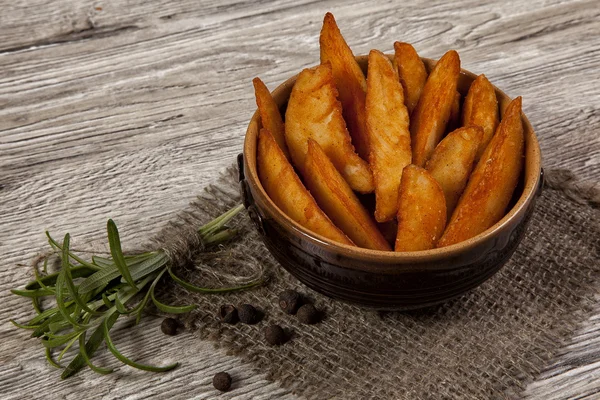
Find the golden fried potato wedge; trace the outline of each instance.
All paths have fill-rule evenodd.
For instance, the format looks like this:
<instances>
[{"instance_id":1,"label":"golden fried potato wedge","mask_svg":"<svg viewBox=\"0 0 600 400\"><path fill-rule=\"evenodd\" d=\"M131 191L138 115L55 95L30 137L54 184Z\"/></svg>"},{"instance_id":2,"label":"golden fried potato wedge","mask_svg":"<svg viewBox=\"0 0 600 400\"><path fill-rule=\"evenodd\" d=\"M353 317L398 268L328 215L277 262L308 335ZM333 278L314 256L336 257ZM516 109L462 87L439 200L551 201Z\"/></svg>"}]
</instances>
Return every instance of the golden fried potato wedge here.
<instances>
[{"instance_id":1,"label":"golden fried potato wedge","mask_svg":"<svg viewBox=\"0 0 600 400\"><path fill-rule=\"evenodd\" d=\"M476 161L480 159L485 149L491 140L499 123L499 115L497 98L494 88L487 78L482 74L477 77L471 84L463 105L463 126L472 125L477 125L483 128L484 134L476 157Z\"/></svg>"},{"instance_id":2,"label":"golden fried potato wedge","mask_svg":"<svg viewBox=\"0 0 600 400\"><path fill-rule=\"evenodd\" d=\"M451 132L455 130L461 126L460 121L461 123L460 104L461 96L458 90L455 94L455 98L452 106L446 130L449 132Z\"/></svg>"},{"instance_id":3,"label":"golden fried potato wedge","mask_svg":"<svg viewBox=\"0 0 600 400\"><path fill-rule=\"evenodd\" d=\"M439 184L443 191L446 200L447 218L449 219L460 197L464 190L474 165L475 157L483 135L483 129L477 125L459 128L448 135L438 144L426 165L426 169Z\"/></svg>"},{"instance_id":4,"label":"golden fried potato wedge","mask_svg":"<svg viewBox=\"0 0 600 400\"><path fill-rule=\"evenodd\" d=\"M339 98L342 104L343 115L346 121L349 132L358 154L365 160L368 156L368 139L366 129L365 109L366 79L351 50L342 35L332 14L328 12L324 18L322 29L320 35L320 58L322 64L329 63L331 64L335 84L339 92Z\"/></svg>"},{"instance_id":5,"label":"golden fried potato wedge","mask_svg":"<svg viewBox=\"0 0 600 400\"><path fill-rule=\"evenodd\" d=\"M284 125L282 117L278 107L265 84L257 77L253 79L253 83L255 91L256 102L261 118L262 126L270 132L281 149L288 159L290 158L288 149L285 141L284 130Z\"/></svg>"},{"instance_id":6,"label":"golden fried potato wedge","mask_svg":"<svg viewBox=\"0 0 600 400\"><path fill-rule=\"evenodd\" d=\"M302 183L270 132L264 128L260 130L258 139L257 164L260 182L272 201L289 217L311 231L342 244L353 245L347 236L338 228L332 222L318 206L314 199Z\"/></svg>"},{"instance_id":7,"label":"golden fried potato wedge","mask_svg":"<svg viewBox=\"0 0 600 400\"><path fill-rule=\"evenodd\" d=\"M413 165L409 165L403 171L400 191L398 216L398 227L395 245L395 251L414 251L433 249L444 230L446 222L446 208L444 194L438 182L423 168Z\"/></svg>"},{"instance_id":8,"label":"golden fried potato wedge","mask_svg":"<svg viewBox=\"0 0 600 400\"><path fill-rule=\"evenodd\" d=\"M305 69L299 74L290 96L286 113L285 133L286 141L293 163L305 178L304 168L305 160L308 149L308 138L312 138L320 145L347 182L355 190L362 193L368 193L374 191L374 185L372 173L367 162L361 158L355 152L342 115L340 103L337 99L337 91L334 84L330 64L324 64L311 69Z\"/></svg>"},{"instance_id":9,"label":"golden fried potato wedge","mask_svg":"<svg viewBox=\"0 0 600 400\"><path fill-rule=\"evenodd\" d=\"M504 215L518 181L523 164L524 142L524 136L521 115L521 97L517 97L508 106L504 115L493 137L476 166L461 197L448 225L437 247L448 246L468 239L481 233L489 228L501 219Z\"/></svg>"},{"instance_id":10,"label":"golden fried potato wedge","mask_svg":"<svg viewBox=\"0 0 600 400\"><path fill-rule=\"evenodd\" d=\"M378 229L375 222L359 200L316 141L309 138L308 143L308 153L306 161L306 170L305 181L307 186L319 205L331 219L357 246L377 250L390 250L390 246Z\"/></svg>"},{"instance_id":11,"label":"golden fried potato wedge","mask_svg":"<svg viewBox=\"0 0 600 400\"><path fill-rule=\"evenodd\" d=\"M446 53L436 64L426 82L417 105L411 117L411 134L412 140L413 164L423 167L441 138L445 131L456 96L457 83L460 71L460 60L457 51L451 50Z\"/></svg>"},{"instance_id":12,"label":"golden fried potato wedge","mask_svg":"<svg viewBox=\"0 0 600 400\"><path fill-rule=\"evenodd\" d=\"M403 89L398 79L397 73L388 58L378 50L371 50L368 60L368 72L366 106L367 128L370 146L369 161L373 174L375 186L376 206L374 215L377 222L384 222L393 219L397 213L399 189L403 168L411 163L412 154L410 144L409 117L404 101Z\"/></svg>"},{"instance_id":13,"label":"golden fried potato wedge","mask_svg":"<svg viewBox=\"0 0 600 400\"><path fill-rule=\"evenodd\" d=\"M395 52L394 57L394 64L397 69L400 81L404 90L405 104L410 115L416 106L420 97L428 75L424 64L411 44L400 42L394 42L394 48Z\"/></svg>"}]
</instances>

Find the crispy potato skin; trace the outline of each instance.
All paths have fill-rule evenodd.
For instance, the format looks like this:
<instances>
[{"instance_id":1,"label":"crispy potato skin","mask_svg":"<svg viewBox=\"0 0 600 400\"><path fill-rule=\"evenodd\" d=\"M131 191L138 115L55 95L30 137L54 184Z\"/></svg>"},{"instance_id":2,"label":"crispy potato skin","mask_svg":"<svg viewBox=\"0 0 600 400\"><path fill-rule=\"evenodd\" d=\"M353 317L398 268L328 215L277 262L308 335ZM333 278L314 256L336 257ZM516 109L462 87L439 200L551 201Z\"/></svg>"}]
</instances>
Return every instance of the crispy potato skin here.
<instances>
[{"instance_id":1,"label":"crispy potato skin","mask_svg":"<svg viewBox=\"0 0 600 400\"><path fill-rule=\"evenodd\" d=\"M328 12L324 18L322 29L320 35L320 58L322 64L329 63L331 64L335 84L339 92L339 98L342 104L342 109L352 141L359 155L366 160L368 156L369 146L366 128L365 106L366 90L366 79L351 50L342 35L332 14Z\"/></svg>"},{"instance_id":2,"label":"crispy potato skin","mask_svg":"<svg viewBox=\"0 0 600 400\"><path fill-rule=\"evenodd\" d=\"M285 136L292 161L305 178L304 166L306 155L308 151L308 138L312 138L320 145L347 182L355 190L362 193L368 193L374 191L374 185L372 173L367 162L358 156L355 152L342 115L340 103L337 99L337 91L334 84L330 64L324 64L311 69L305 69L299 75L290 96L286 113Z\"/></svg>"},{"instance_id":3,"label":"crispy potato skin","mask_svg":"<svg viewBox=\"0 0 600 400\"><path fill-rule=\"evenodd\" d=\"M290 158L288 149L285 141L283 120L281 114L277 105L273 99L270 92L264 83L257 77L253 79L253 84L255 91L256 104L257 104L261 119L262 126L270 132L281 149L288 159Z\"/></svg>"},{"instance_id":4,"label":"crispy potato skin","mask_svg":"<svg viewBox=\"0 0 600 400\"><path fill-rule=\"evenodd\" d=\"M480 159L483 153L493 136L499 123L499 115L497 98L494 88L487 78L482 74L477 77L471 84L463 105L463 126L472 125L476 125L483 128L483 138L476 157L476 161Z\"/></svg>"},{"instance_id":5,"label":"crispy potato skin","mask_svg":"<svg viewBox=\"0 0 600 400\"><path fill-rule=\"evenodd\" d=\"M304 227L336 242L349 245L353 245L352 241L339 229L338 229L318 206L314 199L302 183L270 132L264 128L259 132L257 158L257 163L259 178L263 187L271 199L284 213Z\"/></svg>"},{"instance_id":6,"label":"crispy potato skin","mask_svg":"<svg viewBox=\"0 0 600 400\"><path fill-rule=\"evenodd\" d=\"M382 53L373 49L369 54L366 105L367 127L370 146L369 161L374 177L376 202L375 219L379 222L384 222L393 219L397 213L399 189L403 168L411 163L412 154L410 144L409 117L407 109L404 103L403 89L398 79L397 73L388 58Z\"/></svg>"},{"instance_id":7,"label":"crispy potato skin","mask_svg":"<svg viewBox=\"0 0 600 400\"><path fill-rule=\"evenodd\" d=\"M306 161L306 173L305 178L306 184L318 203L335 224L358 246L370 249L387 251L391 250L389 245L378 229L374 221L359 200L316 141L309 139L308 144L308 153Z\"/></svg>"},{"instance_id":8,"label":"crispy potato skin","mask_svg":"<svg viewBox=\"0 0 600 400\"><path fill-rule=\"evenodd\" d=\"M402 42L394 42L394 48L395 52L394 59L394 65L396 66L400 81L404 90L405 104L408 110L410 115L415 108L421 95L422 91L427 79L427 72L424 64L411 44Z\"/></svg>"},{"instance_id":9,"label":"crispy potato skin","mask_svg":"<svg viewBox=\"0 0 600 400\"><path fill-rule=\"evenodd\" d=\"M427 80L411 119L411 130L413 157L413 165L424 166L445 131L455 99L458 79L460 71L460 60L457 51L451 50L446 53L437 63Z\"/></svg>"},{"instance_id":10,"label":"crispy potato skin","mask_svg":"<svg viewBox=\"0 0 600 400\"><path fill-rule=\"evenodd\" d=\"M425 169L414 165L410 165L404 168L400 190L398 217L398 228L395 245L395 251L413 251L426 250L434 248L444 229L446 222L446 208L444 194L439 184Z\"/></svg>"},{"instance_id":11,"label":"crispy potato skin","mask_svg":"<svg viewBox=\"0 0 600 400\"><path fill-rule=\"evenodd\" d=\"M483 135L483 129L478 126L469 126L460 128L452 132L447 136L438 144L426 165L426 169L439 184L443 191L446 201L447 216L449 220L452 213L467 183L469 177L473 169L476 154Z\"/></svg>"},{"instance_id":12,"label":"crispy potato skin","mask_svg":"<svg viewBox=\"0 0 600 400\"><path fill-rule=\"evenodd\" d=\"M524 144L524 136L521 115L522 97L517 97L508 106L503 118L483 155L477 164L442 237L437 246L442 247L461 242L475 236L489 228L503 217L518 181L523 164Z\"/></svg>"}]
</instances>

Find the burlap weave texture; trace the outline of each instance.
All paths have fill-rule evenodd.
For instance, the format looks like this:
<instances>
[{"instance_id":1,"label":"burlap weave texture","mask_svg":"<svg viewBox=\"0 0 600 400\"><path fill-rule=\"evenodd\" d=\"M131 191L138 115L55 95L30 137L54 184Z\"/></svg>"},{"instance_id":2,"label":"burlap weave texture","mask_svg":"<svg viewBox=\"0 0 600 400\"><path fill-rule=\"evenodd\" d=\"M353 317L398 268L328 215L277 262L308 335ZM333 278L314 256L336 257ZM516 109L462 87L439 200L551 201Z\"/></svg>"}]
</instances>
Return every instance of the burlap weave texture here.
<instances>
[{"instance_id":1,"label":"burlap weave texture","mask_svg":"<svg viewBox=\"0 0 600 400\"><path fill-rule=\"evenodd\" d=\"M212 340L230 353L238 355L274 380L308 398L372 399L475 399L516 398L528 380L534 378L589 312L594 300L600 268L600 221L597 210L581 201L574 201L561 190L546 189L539 199L525 238L507 265L480 287L451 302L424 311L379 313L329 299L305 287L283 270L269 254L245 214L236 220L241 233L237 240L218 250L198 256L195 264L179 267L180 274L193 282L206 285L226 284L266 270L270 277L269 284L255 290L218 296L193 294L177 286L167 287L164 293L171 301L184 303L195 302L200 306L186 320L187 326L202 338ZM170 242L189 226L197 226L239 202L236 174L233 169L228 171L179 217L156 238L158 242ZM318 325L302 325L292 316L284 314L277 305L277 295L289 287L306 294L326 316ZM219 323L216 316L219 305L250 303L264 311L265 318L257 325L227 325ZM264 342L263 330L270 322L279 324L289 331L292 339L282 347L271 347Z\"/></svg>"}]
</instances>

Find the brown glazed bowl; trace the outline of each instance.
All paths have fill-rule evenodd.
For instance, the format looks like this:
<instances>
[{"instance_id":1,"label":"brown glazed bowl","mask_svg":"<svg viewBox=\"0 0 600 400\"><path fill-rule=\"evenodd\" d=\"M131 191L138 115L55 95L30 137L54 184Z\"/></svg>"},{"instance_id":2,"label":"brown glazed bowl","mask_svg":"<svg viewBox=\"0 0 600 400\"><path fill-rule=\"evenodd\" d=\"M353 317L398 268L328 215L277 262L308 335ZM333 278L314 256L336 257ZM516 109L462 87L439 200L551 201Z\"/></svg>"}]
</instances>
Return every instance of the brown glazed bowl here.
<instances>
[{"instance_id":1,"label":"brown glazed bowl","mask_svg":"<svg viewBox=\"0 0 600 400\"><path fill-rule=\"evenodd\" d=\"M361 306L379 309L402 310L421 308L441 303L458 296L476 287L488 279L508 261L522 239L543 184L540 148L532 126L525 116L522 117L525 136L525 167L507 214L491 228L471 239L448 247L424 251L400 253L377 251L337 244L304 228L284 214L270 199L259 181L256 162L257 138L261 122L257 111L251 120L246 133L243 154L239 155L240 183L245 206L267 248L283 267L307 286L330 297L353 303ZM295 81L294 77L281 84L272 94L283 113ZM458 87L464 99L471 83L477 76L462 69ZM502 116L510 100L506 94L495 88ZM357 59L366 76L367 56L358 56ZM431 70L436 61L424 58L427 69Z\"/></svg>"}]
</instances>

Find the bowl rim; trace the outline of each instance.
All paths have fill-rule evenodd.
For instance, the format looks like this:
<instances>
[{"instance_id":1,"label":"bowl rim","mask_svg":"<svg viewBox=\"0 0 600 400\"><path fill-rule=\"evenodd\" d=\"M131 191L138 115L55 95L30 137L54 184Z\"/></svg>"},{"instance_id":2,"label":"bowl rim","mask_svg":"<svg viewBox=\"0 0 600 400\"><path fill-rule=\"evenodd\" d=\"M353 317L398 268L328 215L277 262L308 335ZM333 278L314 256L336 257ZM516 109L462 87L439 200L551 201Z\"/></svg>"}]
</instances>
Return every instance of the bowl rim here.
<instances>
[{"instance_id":1,"label":"bowl rim","mask_svg":"<svg viewBox=\"0 0 600 400\"><path fill-rule=\"evenodd\" d=\"M531 167L527 169L528 159L523 164L525 182L522 193L509 212L505 214L501 220L483 232L469 239L449 246L427 250L402 252L374 250L342 244L333 241L309 230L287 216L270 198L265 191L258 176L256 162L256 151L260 116L257 109L251 119L246 132L243 149L244 159L244 178L250 181L250 187L255 189L252 194L254 201L260 204L259 211L269 214L266 218L272 218L299 239L306 240L315 246L327 252L332 252L338 255L357 260L371 261L375 260L387 264L397 263L428 262L441 260L459 256L487 242L508 229L512 222L524 214L536 197L542 176L542 167L541 152L538 139L530 122L522 111L521 115L525 136L525 159L530 152L533 156ZM298 75L297 73L279 85L271 92L274 98L281 96L283 92L291 90ZM512 99L493 84L499 105ZM473 81L477 76L473 73L462 68L460 74ZM436 60L420 57L429 69L435 64ZM368 55L361 55L355 57L359 63L366 63ZM249 162L248 154L253 154L253 163ZM393 55L386 54L391 60Z\"/></svg>"}]
</instances>

